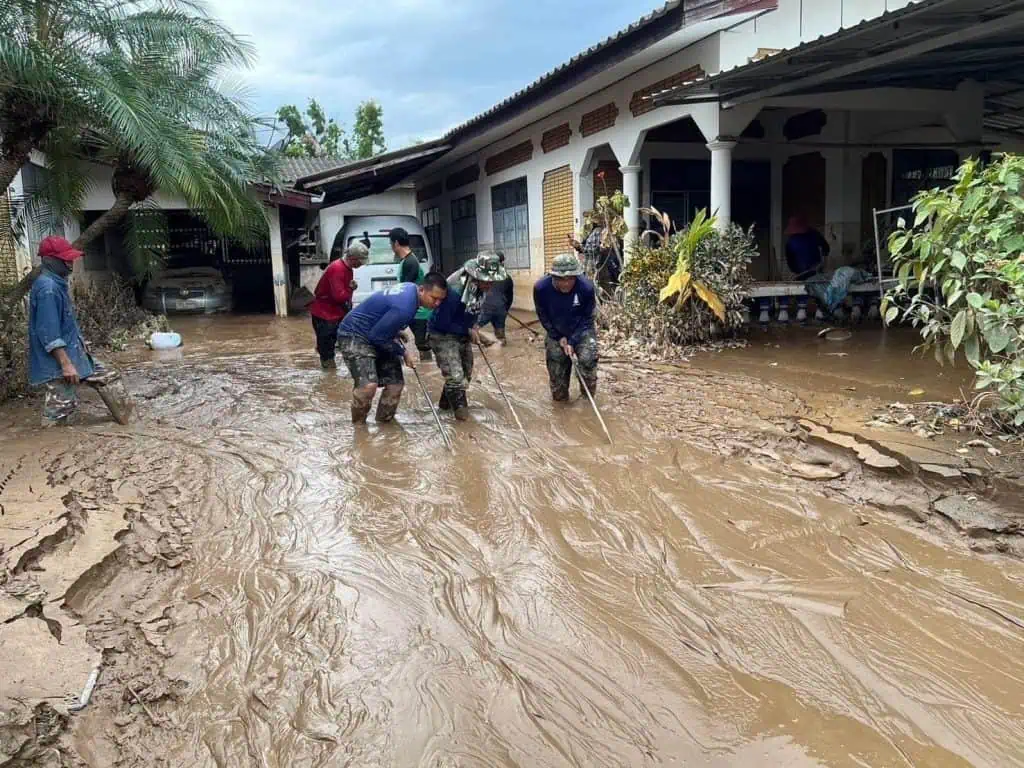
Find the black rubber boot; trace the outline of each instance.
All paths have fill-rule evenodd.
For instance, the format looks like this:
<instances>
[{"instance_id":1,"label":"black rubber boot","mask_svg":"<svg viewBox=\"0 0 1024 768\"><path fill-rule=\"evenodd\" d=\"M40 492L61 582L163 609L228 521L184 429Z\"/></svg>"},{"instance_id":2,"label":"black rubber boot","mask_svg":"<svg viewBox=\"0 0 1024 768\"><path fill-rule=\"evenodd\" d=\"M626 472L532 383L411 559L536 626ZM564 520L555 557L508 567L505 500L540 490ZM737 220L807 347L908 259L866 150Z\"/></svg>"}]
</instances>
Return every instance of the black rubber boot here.
<instances>
[{"instance_id":1,"label":"black rubber boot","mask_svg":"<svg viewBox=\"0 0 1024 768\"><path fill-rule=\"evenodd\" d=\"M446 411L451 410L452 407L449 399L447 389L443 389L438 404L438 409L442 411Z\"/></svg>"},{"instance_id":2,"label":"black rubber boot","mask_svg":"<svg viewBox=\"0 0 1024 768\"><path fill-rule=\"evenodd\" d=\"M465 390L456 390L450 395L449 399L454 407L454 412L456 420L465 421L469 419L469 413L468 402Z\"/></svg>"}]
</instances>

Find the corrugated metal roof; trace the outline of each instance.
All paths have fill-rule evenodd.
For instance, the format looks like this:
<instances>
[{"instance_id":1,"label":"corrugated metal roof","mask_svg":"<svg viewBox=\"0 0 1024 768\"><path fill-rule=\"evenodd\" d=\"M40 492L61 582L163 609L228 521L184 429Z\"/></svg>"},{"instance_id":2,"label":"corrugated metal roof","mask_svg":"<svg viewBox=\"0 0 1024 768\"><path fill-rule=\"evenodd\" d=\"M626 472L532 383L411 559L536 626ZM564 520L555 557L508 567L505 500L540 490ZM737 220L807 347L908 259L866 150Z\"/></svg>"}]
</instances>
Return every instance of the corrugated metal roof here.
<instances>
[{"instance_id":1,"label":"corrugated metal roof","mask_svg":"<svg viewBox=\"0 0 1024 768\"><path fill-rule=\"evenodd\" d=\"M983 83L986 101L985 128L1005 132L1024 132L1024 73L1017 62L1024 48L1020 19L1022 4L1017 0L921 0L915 3L783 51L761 60L713 74L653 95L655 101L662 104L692 100L718 100L755 99L762 93L780 92L779 85L810 78L814 84L789 90L793 95L818 91L895 87L952 89L967 78ZM997 26L977 39L951 39L949 43L891 64L871 66L871 62L887 54L952 33L969 32L973 26L989 21ZM922 23L911 27L900 23L919 15ZM1017 23L998 26L1014 15ZM845 64L855 65L843 72Z\"/></svg>"},{"instance_id":2,"label":"corrugated metal roof","mask_svg":"<svg viewBox=\"0 0 1024 768\"><path fill-rule=\"evenodd\" d=\"M673 96L698 89L710 89L717 84L729 82L730 76L740 73L752 79L762 71L771 71L781 60L792 59L834 42L856 36L873 29L886 26L907 16L918 13L930 7L948 3L950 0L919 0L902 8L885 12L879 16L865 20L853 26L842 28L833 33L804 42L793 48L782 50L749 63L735 66L650 95L654 101L664 103Z\"/></svg>"}]
</instances>

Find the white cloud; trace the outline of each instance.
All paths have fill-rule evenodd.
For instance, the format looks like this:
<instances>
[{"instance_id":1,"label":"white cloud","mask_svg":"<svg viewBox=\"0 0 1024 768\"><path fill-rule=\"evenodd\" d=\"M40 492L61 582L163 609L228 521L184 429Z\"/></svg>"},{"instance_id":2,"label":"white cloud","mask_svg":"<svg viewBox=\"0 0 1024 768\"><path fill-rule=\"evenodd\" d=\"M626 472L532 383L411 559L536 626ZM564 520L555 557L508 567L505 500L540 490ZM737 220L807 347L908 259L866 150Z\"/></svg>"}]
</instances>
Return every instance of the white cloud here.
<instances>
[{"instance_id":1,"label":"white cloud","mask_svg":"<svg viewBox=\"0 0 1024 768\"><path fill-rule=\"evenodd\" d=\"M209 0L209 12L256 46L259 57L253 69L243 74L258 112L269 117L281 104L293 103L301 107L308 98L317 98L331 117L350 127L354 110L360 101L375 97L384 106L385 126L391 147L412 138L428 138L452 122L452 116L468 116L467 91L439 87L435 79L425 74L439 47L459 36L476 33L483 25L486 4L475 0L376 0L370 5L342 5L324 0L298 0L290 6L268 0Z\"/></svg>"}]
</instances>

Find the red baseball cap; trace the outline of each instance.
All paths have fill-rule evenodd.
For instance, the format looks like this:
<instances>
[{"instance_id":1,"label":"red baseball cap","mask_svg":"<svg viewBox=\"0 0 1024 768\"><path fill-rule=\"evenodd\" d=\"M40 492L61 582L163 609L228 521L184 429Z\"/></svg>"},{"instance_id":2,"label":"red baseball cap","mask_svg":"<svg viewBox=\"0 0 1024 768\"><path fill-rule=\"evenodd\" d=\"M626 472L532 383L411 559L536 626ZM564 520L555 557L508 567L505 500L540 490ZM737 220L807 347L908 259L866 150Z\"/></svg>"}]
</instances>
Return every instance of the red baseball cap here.
<instances>
[{"instance_id":1,"label":"red baseball cap","mask_svg":"<svg viewBox=\"0 0 1024 768\"><path fill-rule=\"evenodd\" d=\"M48 236L40 242L38 253L40 257L51 257L59 259L66 262L73 262L83 256L83 252L74 248L66 239L58 236Z\"/></svg>"}]
</instances>

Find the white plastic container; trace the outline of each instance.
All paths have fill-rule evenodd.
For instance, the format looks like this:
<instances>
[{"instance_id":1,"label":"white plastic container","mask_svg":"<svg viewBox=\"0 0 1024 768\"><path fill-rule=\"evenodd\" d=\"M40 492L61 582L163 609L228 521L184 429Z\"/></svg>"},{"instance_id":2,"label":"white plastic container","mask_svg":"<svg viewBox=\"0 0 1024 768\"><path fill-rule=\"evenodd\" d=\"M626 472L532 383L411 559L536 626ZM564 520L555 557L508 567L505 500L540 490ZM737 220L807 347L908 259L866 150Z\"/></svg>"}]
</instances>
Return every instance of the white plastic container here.
<instances>
[{"instance_id":1,"label":"white plastic container","mask_svg":"<svg viewBox=\"0 0 1024 768\"><path fill-rule=\"evenodd\" d=\"M156 332L151 335L147 345L152 349L157 350L163 350L174 349L181 346L182 342L181 335L175 332Z\"/></svg>"}]
</instances>

